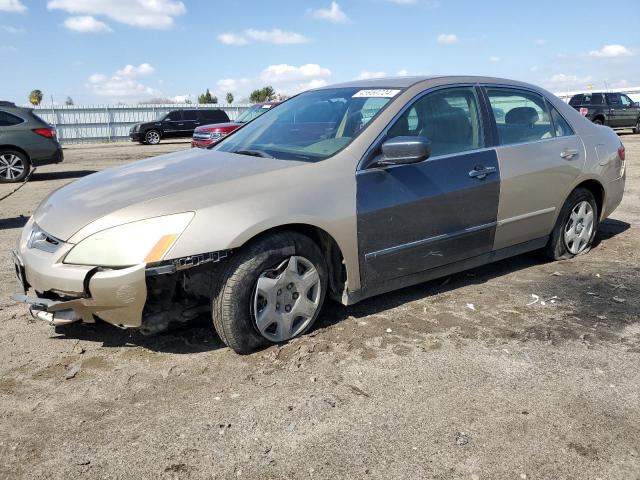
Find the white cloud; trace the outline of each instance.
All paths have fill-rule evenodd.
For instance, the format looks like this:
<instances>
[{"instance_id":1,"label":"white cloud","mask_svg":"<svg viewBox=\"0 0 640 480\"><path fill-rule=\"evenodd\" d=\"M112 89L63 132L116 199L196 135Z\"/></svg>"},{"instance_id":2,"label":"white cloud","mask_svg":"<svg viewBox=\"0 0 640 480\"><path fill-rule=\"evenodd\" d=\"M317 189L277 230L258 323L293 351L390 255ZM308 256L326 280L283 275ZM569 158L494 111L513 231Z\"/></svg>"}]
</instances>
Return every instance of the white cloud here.
<instances>
[{"instance_id":1,"label":"white cloud","mask_svg":"<svg viewBox=\"0 0 640 480\"><path fill-rule=\"evenodd\" d=\"M49 0L46 7L50 10L62 10L74 15L105 16L117 22L136 27L151 29L167 29L174 26L174 17L184 14L186 10L184 2L175 0Z\"/></svg>"},{"instance_id":2,"label":"white cloud","mask_svg":"<svg viewBox=\"0 0 640 480\"><path fill-rule=\"evenodd\" d=\"M154 72L154 68L146 62L138 66L128 65L111 76L109 76L99 73L91 75L88 79L87 88L93 93L97 95L117 99L125 97L141 97L160 96L161 92L153 88L140 83L136 78L140 76L144 76L149 75Z\"/></svg>"},{"instance_id":3,"label":"white cloud","mask_svg":"<svg viewBox=\"0 0 640 480\"><path fill-rule=\"evenodd\" d=\"M559 89L560 88L577 88L584 87L584 83L585 84L593 80L592 76L588 75L584 76L580 76L572 74L557 73L546 79L543 83L551 88Z\"/></svg>"},{"instance_id":4,"label":"white cloud","mask_svg":"<svg viewBox=\"0 0 640 480\"><path fill-rule=\"evenodd\" d=\"M217 36L219 42L228 45L233 45L237 46L246 45L250 42L246 38L240 35L235 34L231 33L222 33Z\"/></svg>"},{"instance_id":5,"label":"white cloud","mask_svg":"<svg viewBox=\"0 0 640 480\"><path fill-rule=\"evenodd\" d=\"M358 76L357 79L361 80L365 80L377 78L382 78L386 76L386 72L382 71L361 71Z\"/></svg>"},{"instance_id":6,"label":"white cloud","mask_svg":"<svg viewBox=\"0 0 640 480\"><path fill-rule=\"evenodd\" d=\"M396 75L399 76L408 76L409 74L408 70L404 69L398 71Z\"/></svg>"},{"instance_id":7,"label":"white cloud","mask_svg":"<svg viewBox=\"0 0 640 480\"><path fill-rule=\"evenodd\" d=\"M123 69L117 71L115 74L119 76L130 77L146 76L155 72L154 67L147 63L143 63L136 67L130 64L126 65Z\"/></svg>"},{"instance_id":8,"label":"white cloud","mask_svg":"<svg viewBox=\"0 0 640 480\"><path fill-rule=\"evenodd\" d=\"M28 8L19 0L0 0L0 11L6 12L19 13L25 12Z\"/></svg>"},{"instance_id":9,"label":"white cloud","mask_svg":"<svg viewBox=\"0 0 640 480\"><path fill-rule=\"evenodd\" d=\"M500 57L496 56L490 56L488 60L491 62L498 62L502 59Z\"/></svg>"},{"instance_id":10,"label":"white cloud","mask_svg":"<svg viewBox=\"0 0 640 480\"><path fill-rule=\"evenodd\" d=\"M604 45L601 49L597 50L593 50L589 52L589 55L593 57L603 58L607 58L626 57L635 55L633 52L624 46L619 44L613 44L609 45Z\"/></svg>"},{"instance_id":11,"label":"white cloud","mask_svg":"<svg viewBox=\"0 0 640 480\"><path fill-rule=\"evenodd\" d=\"M274 44L299 44L308 42L308 39L302 35L294 32L287 32L277 28L272 30L264 30L248 29L239 34L229 32L218 35L218 39L222 44L239 46L246 45L253 41L258 42L262 42Z\"/></svg>"},{"instance_id":12,"label":"white cloud","mask_svg":"<svg viewBox=\"0 0 640 480\"><path fill-rule=\"evenodd\" d=\"M458 36L454 34L439 34L437 38L437 43L442 44L448 44L446 45L459 43L459 41L460 41Z\"/></svg>"},{"instance_id":13,"label":"white cloud","mask_svg":"<svg viewBox=\"0 0 640 480\"><path fill-rule=\"evenodd\" d=\"M349 17L344 13L336 1L332 1L328 9L318 9L311 12L313 17L320 20L325 20L334 23L346 23L350 21Z\"/></svg>"},{"instance_id":14,"label":"white cloud","mask_svg":"<svg viewBox=\"0 0 640 480\"><path fill-rule=\"evenodd\" d=\"M194 98L194 95L190 94L186 94L182 95L177 95L171 98L174 102L180 104L184 104L188 102L189 101L193 102Z\"/></svg>"},{"instance_id":15,"label":"white cloud","mask_svg":"<svg viewBox=\"0 0 640 480\"><path fill-rule=\"evenodd\" d=\"M417 0L388 0L389 2L401 5L415 5L418 3Z\"/></svg>"},{"instance_id":16,"label":"white cloud","mask_svg":"<svg viewBox=\"0 0 640 480\"><path fill-rule=\"evenodd\" d=\"M254 89L260 88L266 85L271 85L279 94L292 95L309 89L318 88L327 85L327 80L331 75L331 71L328 69L316 64L307 64L296 66L285 64L268 65L256 78L228 78L222 79L217 82L217 91L221 96L230 91L238 95L247 95Z\"/></svg>"},{"instance_id":17,"label":"white cloud","mask_svg":"<svg viewBox=\"0 0 640 480\"><path fill-rule=\"evenodd\" d=\"M97 20L91 16L77 16L75 17L70 17L64 21L64 26L68 29L74 31L85 33L106 32L112 31L110 27L103 22Z\"/></svg>"},{"instance_id":18,"label":"white cloud","mask_svg":"<svg viewBox=\"0 0 640 480\"><path fill-rule=\"evenodd\" d=\"M26 32L23 28L15 27L7 25L2 25L1 27L0 25L0 30L1 30L7 33L14 34L18 34Z\"/></svg>"}]
</instances>

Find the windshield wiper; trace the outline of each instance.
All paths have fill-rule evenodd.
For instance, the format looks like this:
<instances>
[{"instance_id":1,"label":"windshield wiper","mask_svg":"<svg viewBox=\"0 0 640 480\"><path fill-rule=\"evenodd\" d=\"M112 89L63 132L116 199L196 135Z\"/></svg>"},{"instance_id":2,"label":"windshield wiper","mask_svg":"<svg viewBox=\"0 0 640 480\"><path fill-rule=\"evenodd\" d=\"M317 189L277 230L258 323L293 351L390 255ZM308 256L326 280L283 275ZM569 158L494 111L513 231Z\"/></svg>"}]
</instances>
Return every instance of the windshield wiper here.
<instances>
[{"instance_id":1,"label":"windshield wiper","mask_svg":"<svg viewBox=\"0 0 640 480\"><path fill-rule=\"evenodd\" d=\"M266 152L262 150L238 150L230 152L233 153L243 155L253 156L265 158L272 158L270 159L276 158Z\"/></svg>"}]
</instances>

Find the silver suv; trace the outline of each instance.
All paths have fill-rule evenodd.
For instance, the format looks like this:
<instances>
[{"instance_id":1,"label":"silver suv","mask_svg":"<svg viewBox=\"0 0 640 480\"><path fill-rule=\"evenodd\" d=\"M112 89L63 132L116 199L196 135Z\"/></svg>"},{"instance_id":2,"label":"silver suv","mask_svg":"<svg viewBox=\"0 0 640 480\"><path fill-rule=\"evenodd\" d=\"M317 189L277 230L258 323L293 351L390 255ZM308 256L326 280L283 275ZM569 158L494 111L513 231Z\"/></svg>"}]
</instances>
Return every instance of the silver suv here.
<instances>
[{"instance_id":1,"label":"silver suv","mask_svg":"<svg viewBox=\"0 0 640 480\"><path fill-rule=\"evenodd\" d=\"M588 252L600 221L612 213L622 199L625 181L625 149L612 129L592 124L567 104L538 87L509 80L481 77L427 77L362 81L322 88L298 95L226 137L211 150L192 149L96 173L60 189L45 199L25 226L14 256L16 271L26 295L14 297L29 304L35 315L56 325L100 319L122 328L139 328L150 334L208 309L221 340L238 352L245 353L269 343L286 341L312 328L327 295L344 304L539 248L551 259L567 258Z\"/></svg>"}]
</instances>

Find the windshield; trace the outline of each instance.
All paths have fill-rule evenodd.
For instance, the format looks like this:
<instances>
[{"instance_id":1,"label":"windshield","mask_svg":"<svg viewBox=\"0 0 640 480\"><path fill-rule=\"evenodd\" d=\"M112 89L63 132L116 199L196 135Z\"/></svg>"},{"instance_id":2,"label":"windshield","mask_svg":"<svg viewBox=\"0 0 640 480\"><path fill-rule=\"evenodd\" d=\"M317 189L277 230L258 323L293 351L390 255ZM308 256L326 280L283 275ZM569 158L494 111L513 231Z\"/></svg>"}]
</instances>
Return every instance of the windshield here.
<instances>
[{"instance_id":1,"label":"windshield","mask_svg":"<svg viewBox=\"0 0 640 480\"><path fill-rule=\"evenodd\" d=\"M332 89L306 92L291 99L253 121L220 143L213 149L221 151L290 160L317 161L326 159L348 145L351 141L400 90L348 88Z\"/></svg>"},{"instance_id":2,"label":"windshield","mask_svg":"<svg viewBox=\"0 0 640 480\"><path fill-rule=\"evenodd\" d=\"M246 123L258 117L269 110L273 106L269 105L256 105L244 111L236 120L237 123Z\"/></svg>"}]
</instances>

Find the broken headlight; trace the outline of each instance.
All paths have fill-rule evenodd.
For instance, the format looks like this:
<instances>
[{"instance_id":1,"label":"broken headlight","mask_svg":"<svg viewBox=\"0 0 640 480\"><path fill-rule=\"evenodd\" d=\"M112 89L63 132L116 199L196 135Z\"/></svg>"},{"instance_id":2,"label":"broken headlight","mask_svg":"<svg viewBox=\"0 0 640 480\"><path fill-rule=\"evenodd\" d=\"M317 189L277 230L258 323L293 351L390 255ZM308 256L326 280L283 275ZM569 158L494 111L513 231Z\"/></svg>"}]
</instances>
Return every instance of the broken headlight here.
<instances>
[{"instance_id":1,"label":"broken headlight","mask_svg":"<svg viewBox=\"0 0 640 480\"><path fill-rule=\"evenodd\" d=\"M187 227L194 215L193 211L177 214L152 218L125 224L107 229L93 234L78 243L66 256L64 260L64 264L88 265L110 267L126 267L143 263L151 263L161 261Z\"/></svg>"}]
</instances>

